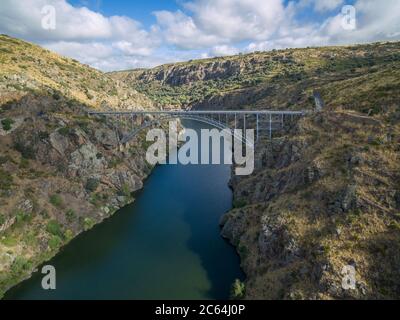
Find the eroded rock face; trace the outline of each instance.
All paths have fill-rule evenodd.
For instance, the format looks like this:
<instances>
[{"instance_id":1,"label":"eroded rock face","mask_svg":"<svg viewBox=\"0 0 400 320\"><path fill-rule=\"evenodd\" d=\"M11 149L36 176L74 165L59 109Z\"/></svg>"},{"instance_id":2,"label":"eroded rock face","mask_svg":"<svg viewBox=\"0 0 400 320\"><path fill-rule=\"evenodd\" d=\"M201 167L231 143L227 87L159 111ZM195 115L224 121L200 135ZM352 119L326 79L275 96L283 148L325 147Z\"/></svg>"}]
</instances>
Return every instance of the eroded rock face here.
<instances>
[{"instance_id":1,"label":"eroded rock face","mask_svg":"<svg viewBox=\"0 0 400 320\"><path fill-rule=\"evenodd\" d=\"M130 192L134 192L141 189L143 185L142 179L131 172L127 171L114 171L103 177L102 178L102 182L104 183L113 185L116 189L121 190L125 188L129 190Z\"/></svg>"},{"instance_id":2,"label":"eroded rock face","mask_svg":"<svg viewBox=\"0 0 400 320\"><path fill-rule=\"evenodd\" d=\"M204 81L231 77L240 75L244 68L246 68L246 63L243 61L217 61L215 62L211 62L207 64L184 66L165 66L149 71L144 72L138 75L137 79L144 82L148 82L156 80L164 84L175 86L183 85L199 81ZM251 63L248 63L247 67L251 69Z\"/></svg>"},{"instance_id":3,"label":"eroded rock face","mask_svg":"<svg viewBox=\"0 0 400 320\"><path fill-rule=\"evenodd\" d=\"M32 268L43 261L35 261L36 257L42 257L45 252L57 252L59 246L67 242L76 235L113 214L117 210L134 201L132 194L143 187L143 181L150 172L145 159L145 151L133 141L131 147L121 152L116 137L114 126L80 115L76 121L76 110L65 105L62 114L52 111L46 95L43 110L37 109L38 97L28 97L21 103L15 103L6 115L15 118L17 114L23 120L19 126L7 136L0 137L0 173L10 172L6 179L11 179L7 190L0 190L0 213L7 213L1 221L0 230L0 238L12 229L10 237L17 239L7 246L0 243L0 270L6 274L11 271L16 258L22 261L32 261ZM56 237L48 231L47 226L50 220L58 224L62 233ZM32 241L24 236L33 234L37 241ZM9 287L0 287L0 296ZM13 252L11 256L6 255L8 251ZM27 108L31 104L37 107ZM5 201L6 195L9 200Z\"/></svg>"},{"instance_id":4,"label":"eroded rock face","mask_svg":"<svg viewBox=\"0 0 400 320\"><path fill-rule=\"evenodd\" d=\"M259 234L258 243L260 254L266 258L275 258L281 256L283 260L287 261L291 261L300 255L300 249L297 244L295 239L291 236L286 227L285 221L279 217L274 219L267 216L263 216L261 224L261 230Z\"/></svg>"},{"instance_id":5,"label":"eroded rock face","mask_svg":"<svg viewBox=\"0 0 400 320\"><path fill-rule=\"evenodd\" d=\"M313 138L316 129L325 134L344 121L340 115L322 114L300 121L291 133L271 143L267 142L259 146L254 175L244 177L233 177L231 183L235 198L246 204L243 208L231 211L222 220L222 235L230 240L236 247L241 258L242 267L248 277L246 283L246 297L250 299L342 299L353 298L357 299L399 297L399 284L394 275L399 274L400 255L394 251L399 247L392 240L398 239L396 211L399 205L397 168L399 164L395 145L388 141L385 153L360 146L360 142L351 146L338 129L328 142ZM347 266L354 266L356 274L355 289L349 290L342 288L343 270ZM355 122L342 129L347 135L349 131L373 132L378 136L382 131L373 121L370 128ZM385 288L387 294L382 294L379 288ZM364 143L376 144L367 138ZM385 261L377 267L375 261Z\"/></svg>"},{"instance_id":6,"label":"eroded rock face","mask_svg":"<svg viewBox=\"0 0 400 320\"><path fill-rule=\"evenodd\" d=\"M76 175L81 177L84 176L100 174L105 169L106 165L106 161L102 157L100 158L98 157L99 151L93 144L89 143L82 146L77 150L71 154L71 159L69 167L69 170L72 176Z\"/></svg>"},{"instance_id":7,"label":"eroded rock face","mask_svg":"<svg viewBox=\"0 0 400 320\"><path fill-rule=\"evenodd\" d=\"M104 145L102 146L108 150L112 150L118 146L118 140L115 131L113 132L109 130L100 129L96 129L94 133L94 135L98 143Z\"/></svg>"}]
</instances>

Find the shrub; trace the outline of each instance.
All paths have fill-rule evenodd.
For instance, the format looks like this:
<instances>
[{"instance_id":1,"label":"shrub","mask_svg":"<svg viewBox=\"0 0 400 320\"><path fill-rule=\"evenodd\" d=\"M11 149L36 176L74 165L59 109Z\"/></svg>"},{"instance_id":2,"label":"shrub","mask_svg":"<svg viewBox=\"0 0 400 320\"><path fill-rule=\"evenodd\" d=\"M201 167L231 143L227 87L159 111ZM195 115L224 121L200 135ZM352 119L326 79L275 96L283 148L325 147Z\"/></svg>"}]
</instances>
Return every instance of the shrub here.
<instances>
[{"instance_id":1,"label":"shrub","mask_svg":"<svg viewBox=\"0 0 400 320\"><path fill-rule=\"evenodd\" d=\"M248 203L244 200L235 200L233 204L234 208L242 208L246 206L247 204Z\"/></svg>"},{"instance_id":2,"label":"shrub","mask_svg":"<svg viewBox=\"0 0 400 320\"><path fill-rule=\"evenodd\" d=\"M64 128L60 128L58 131L58 133L62 135L63 136L67 136L69 135L71 130L70 129L69 127L62 127Z\"/></svg>"},{"instance_id":3,"label":"shrub","mask_svg":"<svg viewBox=\"0 0 400 320\"><path fill-rule=\"evenodd\" d=\"M67 230L66 230L64 234L64 238L68 241L72 240L74 236L73 231L69 229Z\"/></svg>"},{"instance_id":4,"label":"shrub","mask_svg":"<svg viewBox=\"0 0 400 320\"><path fill-rule=\"evenodd\" d=\"M16 246L19 242L19 240L14 237L10 235L7 236L2 239L1 238L1 243L8 247L12 247Z\"/></svg>"},{"instance_id":5,"label":"shrub","mask_svg":"<svg viewBox=\"0 0 400 320\"><path fill-rule=\"evenodd\" d=\"M49 137L49 133L45 131L40 131L38 135L39 139L42 140L47 140Z\"/></svg>"},{"instance_id":6,"label":"shrub","mask_svg":"<svg viewBox=\"0 0 400 320\"><path fill-rule=\"evenodd\" d=\"M55 220L51 220L47 223L46 230L46 231L53 235L58 236L62 236L63 232L62 233L62 229L59 223Z\"/></svg>"},{"instance_id":7,"label":"shrub","mask_svg":"<svg viewBox=\"0 0 400 320\"><path fill-rule=\"evenodd\" d=\"M13 120L9 118L5 119L4 118L1 122L3 129L3 130L8 131L10 131L12 129L12 125L15 123L14 120Z\"/></svg>"},{"instance_id":8,"label":"shrub","mask_svg":"<svg viewBox=\"0 0 400 320\"><path fill-rule=\"evenodd\" d=\"M61 99L61 94L57 92L54 92L52 96L54 100L58 100L57 101Z\"/></svg>"},{"instance_id":9,"label":"shrub","mask_svg":"<svg viewBox=\"0 0 400 320\"><path fill-rule=\"evenodd\" d=\"M84 230L87 231L91 229L95 225L95 221L91 218L88 217L84 219Z\"/></svg>"},{"instance_id":10,"label":"shrub","mask_svg":"<svg viewBox=\"0 0 400 320\"><path fill-rule=\"evenodd\" d=\"M237 300L239 299L243 299L245 294L245 284L238 279L236 279L232 286L231 291L231 299Z\"/></svg>"},{"instance_id":11,"label":"shrub","mask_svg":"<svg viewBox=\"0 0 400 320\"><path fill-rule=\"evenodd\" d=\"M35 152L32 146L30 145L24 145L21 141L17 141L14 145L14 149L21 153L22 156L27 159L35 159Z\"/></svg>"},{"instance_id":12,"label":"shrub","mask_svg":"<svg viewBox=\"0 0 400 320\"><path fill-rule=\"evenodd\" d=\"M109 168L115 168L121 164L122 162L123 164L123 160L120 158L112 158L109 162Z\"/></svg>"},{"instance_id":13,"label":"shrub","mask_svg":"<svg viewBox=\"0 0 400 320\"><path fill-rule=\"evenodd\" d=\"M118 195L122 196L129 197L132 195L131 189L129 185L130 184L125 183L118 192Z\"/></svg>"},{"instance_id":14,"label":"shrub","mask_svg":"<svg viewBox=\"0 0 400 320\"><path fill-rule=\"evenodd\" d=\"M7 156L0 156L0 165L2 165L8 162L9 161L9 157Z\"/></svg>"},{"instance_id":15,"label":"shrub","mask_svg":"<svg viewBox=\"0 0 400 320\"><path fill-rule=\"evenodd\" d=\"M55 194L50 197L50 203L54 206L58 208L62 207L63 205L63 201L60 195L56 194Z\"/></svg>"},{"instance_id":16,"label":"shrub","mask_svg":"<svg viewBox=\"0 0 400 320\"><path fill-rule=\"evenodd\" d=\"M3 53L9 54L13 54L13 51L7 48L0 48L0 52Z\"/></svg>"},{"instance_id":17,"label":"shrub","mask_svg":"<svg viewBox=\"0 0 400 320\"><path fill-rule=\"evenodd\" d=\"M20 256L18 256L14 261L11 267L12 272L14 275L18 275L22 273L23 272L30 270L32 266L32 263L24 257Z\"/></svg>"},{"instance_id":18,"label":"shrub","mask_svg":"<svg viewBox=\"0 0 400 320\"><path fill-rule=\"evenodd\" d=\"M32 246L36 246L38 242L38 238L34 231L29 231L31 232L24 233L23 237L23 241L28 245L34 247Z\"/></svg>"},{"instance_id":19,"label":"shrub","mask_svg":"<svg viewBox=\"0 0 400 320\"><path fill-rule=\"evenodd\" d=\"M99 180L94 178L89 178L87 181L85 188L87 191L92 192L96 191L99 185Z\"/></svg>"},{"instance_id":20,"label":"shrub","mask_svg":"<svg viewBox=\"0 0 400 320\"><path fill-rule=\"evenodd\" d=\"M15 214L16 218L16 222L19 223L26 222L30 220L32 216L30 215L32 214L22 211L17 211Z\"/></svg>"},{"instance_id":21,"label":"shrub","mask_svg":"<svg viewBox=\"0 0 400 320\"><path fill-rule=\"evenodd\" d=\"M76 215L75 211L71 209L69 209L66 213L66 218L68 222L72 222L75 219Z\"/></svg>"},{"instance_id":22,"label":"shrub","mask_svg":"<svg viewBox=\"0 0 400 320\"><path fill-rule=\"evenodd\" d=\"M24 158L22 158L20 162L19 167L21 169L25 169L29 168L29 160Z\"/></svg>"},{"instance_id":23,"label":"shrub","mask_svg":"<svg viewBox=\"0 0 400 320\"><path fill-rule=\"evenodd\" d=\"M51 250L55 250L59 248L62 244L62 239L58 236L55 235L51 237L48 243L48 245Z\"/></svg>"},{"instance_id":24,"label":"shrub","mask_svg":"<svg viewBox=\"0 0 400 320\"><path fill-rule=\"evenodd\" d=\"M13 178L11 174L7 172L0 168L0 190L8 190L12 187L13 183Z\"/></svg>"}]
</instances>

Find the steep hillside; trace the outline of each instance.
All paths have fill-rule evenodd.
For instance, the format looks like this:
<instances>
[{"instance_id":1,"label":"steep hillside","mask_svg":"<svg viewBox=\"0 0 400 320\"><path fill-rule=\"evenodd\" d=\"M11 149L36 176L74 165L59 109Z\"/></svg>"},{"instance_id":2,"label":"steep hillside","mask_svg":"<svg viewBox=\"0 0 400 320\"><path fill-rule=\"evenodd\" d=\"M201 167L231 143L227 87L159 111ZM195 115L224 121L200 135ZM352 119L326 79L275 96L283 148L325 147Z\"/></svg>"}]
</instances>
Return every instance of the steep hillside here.
<instances>
[{"instance_id":1,"label":"steep hillside","mask_svg":"<svg viewBox=\"0 0 400 320\"><path fill-rule=\"evenodd\" d=\"M114 80L102 72L81 64L77 61L63 57L35 45L0 34L0 88L1 92L0 103L4 103L28 93L39 91L46 92L55 96L61 96L97 108L126 108L149 107L153 104L143 95L122 83Z\"/></svg>"},{"instance_id":2,"label":"steep hillside","mask_svg":"<svg viewBox=\"0 0 400 320\"><path fill-rule=\"evenodd\" d=\"M140 142L132 143L129 149L120 153L118 139L127 128L121 127L116 131L112 122L102 118L87 118L86 111L95 107L118 107L151 106L151 102L141 95L96 70L56 55L38 47L6 36L0 36L0 239L0 298L8 288L29 276L37 266L54 255L64 245L81 232L89 229L132 200L132 193L142 187L142 182L152 170L145 161L145 151Z\"/></svg>"},{"instance_id":3,"label":"steep hillside","mask_svg":"<svg viewBox=\"0 0 400 320\"><path fill-rule=\"evenodd\" d=\"M111 74L111 76L131 84L138 91L146 94L161 106L188 107L199 109L314 109L313 93L318 91L326 105L323 111L304 118L289 132L270 141L265 139L257 145L256 170L253 175L246 177L233 177L232 182L236 207L221 220L222 234L236 246L247 278L244 289L237 284L236 296L251 299L326 299L349 298L400 298L400 292L400 227L400 43L377 43L362 46L294 49L190 62L163 66L150 70L139 70ZM357 288L348 290L342 288L343 270L347 266L355 267Z\"/></svg>"}]
</instances>

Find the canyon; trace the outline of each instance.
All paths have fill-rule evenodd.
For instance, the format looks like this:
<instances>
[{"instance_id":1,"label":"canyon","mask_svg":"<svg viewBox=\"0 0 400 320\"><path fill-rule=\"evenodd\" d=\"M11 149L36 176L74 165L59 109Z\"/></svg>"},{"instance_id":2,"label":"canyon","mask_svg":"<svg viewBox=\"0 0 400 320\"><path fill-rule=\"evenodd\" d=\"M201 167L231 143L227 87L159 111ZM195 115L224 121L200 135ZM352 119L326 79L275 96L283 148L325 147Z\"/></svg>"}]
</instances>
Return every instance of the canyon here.
<instances>
[{"instance_id":1,"label":"canyon","mask_svg":"<svg viewBox=\"0 0 400 320\"><path fill-rule=\"evenodd\" d=\"M87 110L141 108L151 109L180 108L197 110L264 109L315 110L315 96L322 98L325 106L321 111L312 113L271 140L264 138L257 144L255 152L255 172L249 176L240 177L233 175L230 183L234 196L234 208L220 219L221 232L236 248L247 279L235 297L249 299L339 299L398 298L400 293L399 277L400 209L400 94L400 44L396 42L367 44L358 46L291 49L185 62L161 66L153 69L103 73L25 42L5 36L0 36L0 98L2 127L0 131L0 218L0 294L29 276L34 268L49 259L78 234L93 227L133 200L135 192L143 187L143 182L153 169L145 160L146 144L144 134L123 153L118 149L118 138L128 127L116 132L112 122L86 117ZM348 265L354 266L357 275L356 288L348 291L342 288L342 268Z\"/></svg>"}]
</instances>

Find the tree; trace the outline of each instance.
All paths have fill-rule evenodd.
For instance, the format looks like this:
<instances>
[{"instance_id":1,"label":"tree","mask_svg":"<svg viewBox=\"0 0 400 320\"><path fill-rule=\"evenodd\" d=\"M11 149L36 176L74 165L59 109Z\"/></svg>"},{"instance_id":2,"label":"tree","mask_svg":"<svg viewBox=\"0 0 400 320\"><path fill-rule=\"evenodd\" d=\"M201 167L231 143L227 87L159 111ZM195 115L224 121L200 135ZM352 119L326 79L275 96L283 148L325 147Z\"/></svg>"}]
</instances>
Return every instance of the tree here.
<instances>
[{"instance_id":1,"label":"tree","mask_svg":"<svg viewBox=\"0 0 400 320\"><path fill-rule=\"evenodd\" d=\"M243 299L245 295L245 284L238 279L236 279L232 286L231 291L231 298L235 300Z\"/></svg>"}]
</instances>

